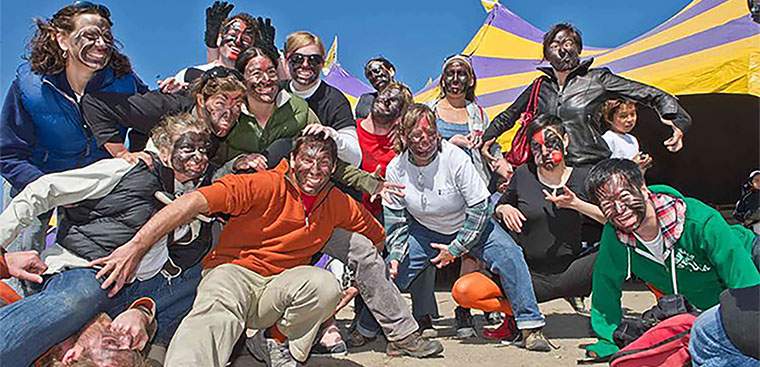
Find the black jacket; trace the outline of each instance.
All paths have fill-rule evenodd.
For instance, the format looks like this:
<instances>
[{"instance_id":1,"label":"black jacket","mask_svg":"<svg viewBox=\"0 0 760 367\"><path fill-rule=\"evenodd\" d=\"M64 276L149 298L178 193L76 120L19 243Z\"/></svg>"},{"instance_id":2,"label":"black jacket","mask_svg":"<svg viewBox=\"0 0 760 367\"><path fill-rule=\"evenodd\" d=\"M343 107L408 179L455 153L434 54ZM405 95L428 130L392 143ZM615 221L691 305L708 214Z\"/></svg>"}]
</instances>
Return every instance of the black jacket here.
<instances>
[{"instance_id":1,"label":"black jacket","mask_svg":"<svg viewBox=\"0 0 760 367\"><path fill-rule=\"evenodd\" d=\"M568 75L563 89L559 85L552 68L544 67L538 68L545 73L538 99L538 114L548 114L558 116L563 122L569 137L569 145L567 149L567 162L572 165L592 165L610 156L610 150L601 136L600 108L605 101L611 98L627 98L646 105L656 110L662 118L670 120L685 133L691 125L691 117L679 104L675 97L659 89L615 75L607 68L596 68L590 69L593 59L584 61ZM511 106L496 116L484 134L484 140L495 138L514 126L515 122L525 110L530 98L532 85L523 91Z\"/></svg>"},{"instance_id":2,"label":"black jacket","mask_svg":"<svg viewBox=\"0 0 760 367\"><path fill-rule=\"evenodd\" d=\"M194 100L184 92L169 94L158 91L148 92L148 93L131 95L112 92L103 92L89 93L82 98L81 108L83 117L92 132L100 148L106 143L123 143L119 131L119 126L133 129L142 134L149 135L152 128L158 124L163 117L182 112L191 112L195 104ZM222 140L212 134L211 145L208 153L213 166L221 166L224 162L214 159Z\"/></svg>"}]
</instances>

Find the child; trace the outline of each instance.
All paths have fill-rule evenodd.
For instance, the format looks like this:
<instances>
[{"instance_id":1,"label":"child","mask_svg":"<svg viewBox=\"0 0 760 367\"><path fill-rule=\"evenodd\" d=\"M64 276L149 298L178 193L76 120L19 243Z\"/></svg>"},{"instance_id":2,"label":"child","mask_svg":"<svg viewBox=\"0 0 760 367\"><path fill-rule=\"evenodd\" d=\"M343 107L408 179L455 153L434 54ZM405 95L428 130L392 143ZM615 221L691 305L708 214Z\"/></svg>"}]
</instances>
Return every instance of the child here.
<instances>
[{"instance_id":1,"label":"child","mask_svg":"<svg viewBox=\"0 0 760 367\"><path fill-rule=\"evenodd\" d=\"M652 158L647 154L639 150L639 143L635 136L629 134L636 125L637 116L636 105L633 101L618 99L610 99L603 104L601 111L603 118L609 125L609 130L603 134L603 138L609 147L612 153L611 158L619 158L631 160L638 164L643 172L651 166L652 162Z\"/></svg>"}]
</instances>

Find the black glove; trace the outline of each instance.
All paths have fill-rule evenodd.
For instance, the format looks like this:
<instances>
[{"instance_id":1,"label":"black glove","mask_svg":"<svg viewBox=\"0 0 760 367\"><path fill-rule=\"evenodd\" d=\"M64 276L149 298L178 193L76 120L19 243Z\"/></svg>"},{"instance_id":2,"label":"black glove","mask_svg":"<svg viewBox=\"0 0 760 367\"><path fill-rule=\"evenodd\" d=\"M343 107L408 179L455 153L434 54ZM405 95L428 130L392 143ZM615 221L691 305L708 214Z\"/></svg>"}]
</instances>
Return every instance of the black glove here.
<instances>
[{"instance_id":1,"label":"black glove","mask_svg":"<svg viewBox=\"0 0 760 367\"><path fill-rule=\"evenodd\" d=\"M271 23L271 18L267 18L257 17L258 29L258 36L256 40L257 45L256 46L265 51L266 51L279 58L279 52L275 44L275 29Z\"/></svg>"},{"instance_id":2,"label":"black glove","mask_svg":"<svg viewBox=\"0 0 760 367\"><path fill-rule=\"evenodd\" d=\"M206 9L206 19L205 42L206 46L210 48L218 48L217 40L222 23L225 21L234 7L234 5L224 1L217 1L211 6Z\"/></svg>"}]
</instances>

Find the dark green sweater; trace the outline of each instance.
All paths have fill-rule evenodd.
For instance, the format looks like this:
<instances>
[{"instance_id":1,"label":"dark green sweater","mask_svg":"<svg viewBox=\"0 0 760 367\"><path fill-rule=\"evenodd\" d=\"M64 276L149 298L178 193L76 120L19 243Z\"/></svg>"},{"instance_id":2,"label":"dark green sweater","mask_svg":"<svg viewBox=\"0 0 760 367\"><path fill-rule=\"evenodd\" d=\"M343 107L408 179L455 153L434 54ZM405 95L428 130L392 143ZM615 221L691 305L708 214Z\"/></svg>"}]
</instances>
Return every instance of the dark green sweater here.
<instances>
[{"instance_id":1,"label":"dark green sweater","mask_svg":"<svg viewBox=\"0 0 760 367\"><path fill-rule=\"evenodd\" d=\"M696 199L683 197L677 190L664 185L656 185L648 188L654 193L662 193L683 199L686 205L685 221L682 235L675 245L676 276L679 294L683 295L695 306L703 310L718 304L720 293L726 289L742 288L760 284L760 275L750 256L755 234L740 225L729 226L717 211ZM621 306L622 286L628 274L628 257L630 253L630 272L668 294L673 294L673 289L670 268L672 256L668 256L664 265L646 258L619 241L614 228L608 223L604 227L593 275L591 324L600 341L586 348L602 357L618 351L612 339L613 332L619 325L622 315ZM650 252L637 239L636 248L646 252Z\"/></svg>"}]
</instances>

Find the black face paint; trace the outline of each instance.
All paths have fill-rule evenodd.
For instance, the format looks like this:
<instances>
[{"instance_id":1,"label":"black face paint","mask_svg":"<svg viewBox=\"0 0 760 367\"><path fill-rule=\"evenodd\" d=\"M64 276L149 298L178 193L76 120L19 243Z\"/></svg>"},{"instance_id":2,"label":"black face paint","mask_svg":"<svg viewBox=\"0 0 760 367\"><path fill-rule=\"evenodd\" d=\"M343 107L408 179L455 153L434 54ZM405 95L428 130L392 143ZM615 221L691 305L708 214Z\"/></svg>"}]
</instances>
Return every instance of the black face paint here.
<instances>
[{"instance_id":1,"label":"black face paint","mask_svg":"<svg viewBox=\"0 0 760 367\"><path fill-rule=\"evenodd\" d=\"M241 108L243 101L243 97L241 93L222 92L208 98L205 102L204 106L201 110L203 114L203 118L211 129L213 134L219 137L225 137L236 122L240 114Z\"/></svg>"},{"instance_id":2,"label":"black face paint","mask_svg":"<svg viewBox=\"0 0 760 367\"><path fill-rule=\"evenodd\" d=\"M402 92L397 88L393 87L388 89L383 90L374 101L371 110L372 119L382 123L391 123L401 116L404 105L404 101L402 97Z\"/></svg>"},{"instance_id":3,"label":"black face paint","mask_svg":"<svg viewBox=\"0 0 760 367\"><path fill-rule=\"evenodd\" d=\"M249 27L245 22L240 19L234 19L223 29L221 42L220 46L228 46L230 49L230 59L236 60L240 53L251 46L254 42L253 28Z\"/></svg>"},{"instance_id":4,"label":"black face paint","mask_svg":"<svg viewBox=\"0 0 760 367\"><path fill-rule=\"evenodd\" d=\"M246 66L244 75L247 92L254 99L261 102L270 104L275 103L276 96L279 91L277 72L272 62L269 58L262 56L258 56L251 59Z\"/></svg>"},{"instance_id":5,"label":"black face paint","mask_svg":"<svg viewBox=\"0 0 760 367\"><path fill-rule=\"evenodd\" d=\"M454 95L465 94L470 84L472 76L468 67L462 61L452 61L446 67L443 75L444 93Z\"/></svg>"},{"instance_id":6,"label":"black face paint","mask_svg":"<svg viewBox=\"0 0 760 367\"><path fill-rule=\"evenodd\" d=\"M311 85L316 82L325 59L319 54L306 55L294 52L288 56L288 65L291 77L294 80L301 85Z\"/></svg>"},{"instance_id":7,"label":"black face paint","mask_svg":"<svg viewBox=\"0 0 760 367\"><path fill-rule=\"evenodd\" d=\"M536 165L548 170L552 170L563 160L564 152L564 143L559 134L552 130L547 128L544 128L536 133L531 139L530 146L531 152L534 158Z\"/></svg>"},{"instance_id":8,"label":"black face paint","mask_svg":"<svg viewBox=\"0 0 760 367\"><path fill-rule=\"evenodd\" d=\"M374 62L367 66L365 71L365 75L373 87L377 91L382 91L390 82L392 77L389 70L380 62Z\"/></svg>"},{"instance_id":9,"label":"black face paint","mask_svg":"<svg viewBox=\"0 0 760 367\"><path fill-rule=\"evenodd\" d=\"M81 63L96 70L100 70L108 64L114 48L114 39L107 22L102 19L97 24L87 25L81 28L75 35L73 39L73 45L74 49L70 51L70 55L75 55Z\"/></svg>"},{"instance_id":10,"label":"black face paint","mask_svg":"<svg viewBox=\"0 0 760 367\"><path fill-rule=\"evenodd\" d=\"M631 233L640 227L646 216L646 198L640 189L636 188L632 185L620 175L613 175L600 189L597 194L599 199L599 206L602 212L612 225L624 232Z\"/></svg>"},{"instance_id":11,"label":"black face paint","mask_svg":"<svg viewBox=\"0 0 760 367\"><path fill-rule=\"evenodd\" d=\"M579 66L580 60L578 45L565 31L560 31L555 36L549 46L548 59L549 62L554 69L558 71L569 71Z\"/></svg>"},{"instance_id":12,"label":"black face paint","mask_svg":"<svg viewBox=\"0 0 760 367\"><path fill-rule=\"evenodd\" d=\"M208 149L210 145L210 136L206 133L199 133L195 131L188 131L179 136L175 141L172 148L171 157L171 167L175 172L184 176L189 179L195 179L201 177L205 171L208 165Z\"/></svg>"}]
</instances>

